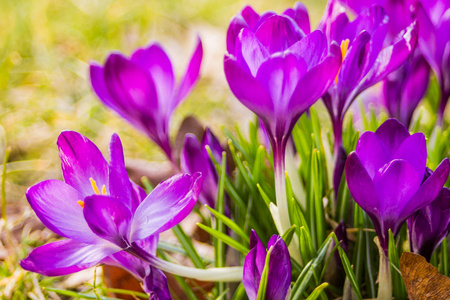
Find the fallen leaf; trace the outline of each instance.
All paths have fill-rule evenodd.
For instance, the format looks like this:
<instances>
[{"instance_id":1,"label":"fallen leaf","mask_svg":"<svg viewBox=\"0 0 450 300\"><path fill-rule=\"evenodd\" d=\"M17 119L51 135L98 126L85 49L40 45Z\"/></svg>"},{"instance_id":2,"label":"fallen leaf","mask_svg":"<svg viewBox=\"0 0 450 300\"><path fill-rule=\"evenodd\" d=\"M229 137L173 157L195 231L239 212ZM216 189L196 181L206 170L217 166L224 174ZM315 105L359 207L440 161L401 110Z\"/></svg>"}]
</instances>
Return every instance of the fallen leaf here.
<instances>
[{"instance_id":1,"label":"fallen leaf","mask_svg":"<svg viewBox=\"0 0 450 300\"><path fill-rule=\"evenodd\" d=\"M436 267L427 262L425 258L417 254L408 252L404 252L401 257L400 262L400 267L403 279L410 300L419 300L423 299L434 300L443 300L450 299L450 278L439 273Z\"/></svg>"}]
</instances>

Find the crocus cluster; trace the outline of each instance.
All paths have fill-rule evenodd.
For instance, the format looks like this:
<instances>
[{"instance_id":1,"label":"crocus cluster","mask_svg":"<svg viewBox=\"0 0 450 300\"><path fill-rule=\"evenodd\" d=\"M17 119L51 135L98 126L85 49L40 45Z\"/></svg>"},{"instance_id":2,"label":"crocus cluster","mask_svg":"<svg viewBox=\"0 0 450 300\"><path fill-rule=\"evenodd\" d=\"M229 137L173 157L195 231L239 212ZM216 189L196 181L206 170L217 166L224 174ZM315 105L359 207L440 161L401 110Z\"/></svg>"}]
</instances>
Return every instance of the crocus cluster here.
<instances>
[{"instance_id":1,"label":"crocus cluster","mask_svg":"<svg viewBox=\"0 0 450 300\"><path fill-rule=\"evenodd\" d=\"M95 144L79 133L68 131L60 134L58 144L64 180L47 180L29 188L27 192L27 199L38 217L46 227L66 239L41 246L32 251L21 263L22 268L49 276L66 275L102 263L118 264L122 265L144 281L149 288L167 286L164 274L157 269L149 267L138 260L132 259L126 251L134 247L145 250L154 256L159 233L176 225L191 211L198 198L201 189L202 179L199 173L191 175L177 175L161 183L147 196L144 190L129 180L125 167L122 146L118 135L113 135L111 139L109 165ZM166 289L154 291L162 295L167 293Z\"/></svg>"},{"instance_id":2,"label":"crocus cluster","mask_svg":"<svg viewBox=\"0 0 450 300\"><path fill-rule=\"evenodd\" d=\"M398 234L401 227L409 217L432 202L437 197L448 177L450 168L449 158L445 158L431 175L424 180L426 169L427 152L425 137L421 132L410 135L407 129L395 119L390 119L385 122L374 132L365 132L358 141L356 151L351 153L346 161L345 174L350 192L356 202L369 216L372 220L381 245L387 254L388 246L388 229L392 230L394 236Z\"/></svg>"},{"instance_id":3,"label":"crocus cluster","mask_svg":"<svg viewBox=\"0 0 450 300\"><path fill-rule=\"evenodd\" d=\"M368 88L379 82L396 69L408 58L416 46L417 38L416 24L414 23L401 32L398 37L386 46L385 41L389 18L382 6L373 6L361 12L354 20L350 22L345 9L337 0L330 0L328 4L323 17L318 27L327 35L328 40L336 42L340 45L343 56L342 64L335 81L322 98L331 117L335 140L335 150L342 144L342 126L345 114L358 95Z\"/></svg>"},{"instance_id":4,"label":"crocus cluster","mask_svg":"<svg viewBox=\"0 0 450 300\"><path fill-rule=\"evenodd\" d=\"M203 54L202 42L198 39L196 48L191 58L187 70L177 86L171 61L158 43L151 44L145 48L136 50L129 59L120 53L113 53L108 56L103 66L93 62L90 67L91 84L95 92L102 102L134 126L143 132L160 147L171 161L176 164L170 141L169 130L170 120L173 112L177 106L190 92L198 78Z\"/></svg>"},{"instance_id":5,"label":"crocus cluster","mask_svg":"<svg viewBox=\"0 0 450 300\"><path fill-rule=\"evenodd\" d=\"M250 250L245 258L244 267L243 284L250 300L263 299L258 297L258 293L261 284L266 284L265 295L265 299L272 299L283 300L287 297L291 281L291 265L289 252L284 241L280 236L274 235L271 237L266 248L254 230L252 230L250 240ZM261 283L263 272L268 267L266 283Z\"/></svg>"}]
</instances>

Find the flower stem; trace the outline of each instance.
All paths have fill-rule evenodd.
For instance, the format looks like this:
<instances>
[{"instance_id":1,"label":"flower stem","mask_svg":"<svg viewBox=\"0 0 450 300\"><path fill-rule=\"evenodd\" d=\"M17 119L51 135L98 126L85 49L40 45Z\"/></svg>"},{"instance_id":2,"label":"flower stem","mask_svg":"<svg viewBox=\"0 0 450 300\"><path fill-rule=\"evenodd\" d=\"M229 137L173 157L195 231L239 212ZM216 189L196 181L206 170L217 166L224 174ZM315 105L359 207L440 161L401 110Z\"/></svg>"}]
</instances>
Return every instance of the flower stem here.
<instances>
[{"instance_id":1,"label":"flower stem","mask_svg":"<svg viewBox=\"0 0 450 300\"><path fill-rule=\"evenodd\" d=\"M280 145L276 145L273 149L274 155L274 166L275 188L277 205L279 212L280 219L282 232L279 233L282 234L291 227L290 226L289 212L288 209L286 188L285 171L285 146Z\"/></svg>"},{"instance_id":2,"label":"flower stem","mask_svg":"<svg viewBox=\"0 0 450 300\"><path fill-rule=\"evenodd\" d=\"M229 267L205 269L200 269L178 265L161 259L148 253L133 243L131 247L125 250L129 253L157 268L163 271L176 275L184 277L191 278L198 280L212 282L210 281L223 282L237 282L242 281L243 271L243 267Z\"/></svg>"},{"instance_id":3,"label":"flower stem","mask_svg":"<svg viewBox=\"0 0 450 300\"><path fill-rule=\"evenodd\" d=\"M379 280L378 295L377 300L392 300L392 283L390 266L389 261L382 246L381 246L379 242L378 237L376 237L375 242L378 247L380 257L379 270L379 275L378 273Z\"/></svg>"}]
</instances>

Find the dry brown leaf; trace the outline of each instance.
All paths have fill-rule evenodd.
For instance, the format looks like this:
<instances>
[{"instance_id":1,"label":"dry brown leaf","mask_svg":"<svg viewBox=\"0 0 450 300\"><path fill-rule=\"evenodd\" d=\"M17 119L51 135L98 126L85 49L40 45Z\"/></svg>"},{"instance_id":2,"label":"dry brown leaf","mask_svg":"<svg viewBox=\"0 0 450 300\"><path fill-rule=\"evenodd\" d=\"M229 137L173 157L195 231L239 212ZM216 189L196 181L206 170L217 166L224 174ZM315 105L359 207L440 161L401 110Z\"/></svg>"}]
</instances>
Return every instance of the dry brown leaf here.
<instances>
[{"instance_id":1,"label":"dry brown leaf","mask_svg":"<svg viewBox=\"0 0 450 300\"><path fill-rule=\"evenodd\" d=\"M450 278L439 273L437 268L428 263L424 257L410 252L404 252L401 257L400 262L400 267L402 275L408 295L411 300L420 300L424 299L433 300L445 300L450 299Z\"/></svg>"}]
</instances>

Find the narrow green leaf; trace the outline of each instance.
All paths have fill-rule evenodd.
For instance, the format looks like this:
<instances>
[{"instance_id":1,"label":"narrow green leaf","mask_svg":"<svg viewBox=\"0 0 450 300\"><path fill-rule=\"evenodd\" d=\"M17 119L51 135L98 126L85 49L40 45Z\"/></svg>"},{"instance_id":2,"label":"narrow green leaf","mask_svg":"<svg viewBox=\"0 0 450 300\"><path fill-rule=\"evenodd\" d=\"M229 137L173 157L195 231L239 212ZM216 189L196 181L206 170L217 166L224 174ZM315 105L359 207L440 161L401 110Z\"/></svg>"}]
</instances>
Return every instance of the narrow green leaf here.
<instances>
[{"instance_id":1,"label":"narrow green leaf","mask_svg":"<svg viewBox=\"0 0 450 300\"><path fill-rule=\"evenodd\" d=\"M180 225L178 224L172 228L173 233L174 233L179 241L186 252L187 255L190 259L196 268L205 268L205 266L202 261L194 246L190 237L186 235L186 234Z\"/></svg>"},{"instance_id":2,"label":"narrow green leaf","mask_svg":"<svg viewBox=\"0 0 450 300\"><path fill-rule=\"evenodd\" d=\"M246 296L245 288L244 287L242 283L240 283L235 292L231 300L240 300L245 298Z\"/></svg>"},{"instance_id":3,"label":"narrow green leaf","mask_svg":"<svg viewBox=\"0 0 450 300\"><path fill-rule=\"evenodd\" d=\"M216 202L216 207L219 214L224 214L225 210L224 196L224 192L226 173L226 160L227 162L226 152L222 152L222 161L221 168L219 174L219 181ZM210 233L213 236L217 238L214 240L215 258L215 267L219 268L225 266L226 262L226 257L225 246L222 239L218 238L214 235ZM222 220L216 217L216 232L222 236L228 237L225 232L225 228L224 224ZM223 293L225 290L225 283L220 282L215 285L217 285L219 294Z\"/></svg>"},{"instance_id":4,"label":"narrow green leaf","mask_svg":"<svg viewBox=\"0 0 450 300\"><path fill-rule=\"evenodd\" d=\"M262 188L258 182L257 187L258 189L262 197L262 198L265 202L268 208L271 202L272 202Z\"/></svg>"},{"instance_id":5,"label":"narrow green leaf","mask_svg":"<svg viewBox=\"0 0 450 300\"><path fill-rule=\"evenodd\" d=\"M346 274L358 300L362 300L363 299L358 285L356 281L356 277L350 264L350 262L342 247L339 246L338 249L339 254ZM340 243L339 242L336 237L334 237L336 244Z\"/></svg>"},{"instance_id":6,"label":"narrow green leaf","mask_svg":"<svg viewBox=\"0 0 450 300\"><path fill-rule=\"evenodd\" d=\"M293 236L296 230L296 226L297 227L294 223L282 236L282 238L285 242L287 246L289 246L291 241L292 241Z\"/></svg>"},{"instance_id":7,"label":"narrow green leaf","mask_svg":"<svg viewBox=\"0 0 450 300\"><path fill-rule=\"evenodd\" d=\"M151 193L153 189L153 187L149 180L147 176L142 176L141 179L141 183L142 183L147 194Z\"/></svg>"},{"instance_id":8,"label":"narrow green leaf","mask_svg":"<svg viewBox=\"0 0 450 300\"><path fill-rule=\"evenodd\" d=\"M447 237L445 237L442 242L441 245L441 260L442 270L442 274L448 277L449 275L449 262L448 257L449 253L447 241Z\"/></svg>"},{"instance_id":9,"label":"narrow green leaf","mask_svg":"<svg viewBox=\"0 0 450 300\"><path fill-rule=\"evenodd\" d=\"M329 284L327 283L323 283L317 287L308 297L306 300L314 300L318 298L322 292Z\"/></svg>"},{"instance_id":10,"label":"narrow green leaf","mask_svg":"<svg viewBox=\"0 0 450 300\"><path fill-rule=\"evenodd\" d=\"M402 278L401 273L399 273L399 258L393 235L391 229L389 229L389 242L388 251L389 261L391 265L392 286L393 294L396 300L408 299L406 291Z\"/></svg>"},{"instance_id":11,"label":"narrow green leaf","mask_svg":"<svg viewBox=\"0 0 450 300\"><path fill-rule=\"evenodd\" d=\"M265 150L264 146L260 145L257 150L256 154L255 161L252 172L253 182L255 184L257 184L260 180L262 172L264 165L264 160Z\"/></svg>"},{"instance_id":12,"label":"narrow green leaf","mask_svg":"<svg viewBox=\"0 0 450 300\"><path fill-rule=\"evenodd\" d=\"M268 276L269 266L270 257L272 250L272 246L268 251L266 255L265 263L263 271L261 275L261 277L258 292L257 296L257 300L265 300L266 298L266 292Z\"/></svg>"},{"instance_id":13,"label":"narrow green leaf","mask_svg":"<svg viewBox=\"0 0 450 300\"><path fill-rule=\"evenodd\" d=\"M207 205L204 206L215 216L215 217L219 219L228 227L238 235L245 241L248 243L250 242L250 239L248 235L233 221L227 217L223 214L220 213Z\"/></svg>"},{"instance_id":14,"label":"narrow green leaf","mask_svg":"<svg viewBox=\"0 0 450 300\"><path fill-rule=\"evenodd\" d=\"M61 295L72 297L74 297L78 299L97 299L97 295L93 294L80 293L68 290L54 288L48 287L43 288L48 291L54 292ZM108 297L101 296L100 298L103 300L121 300L117 298Z\"/></svg>"},{"instance_id":15,"label":"narrow green leaf","mask_svg":"<svg viewBox=\"0 0 450 300\"><path fill-rule=\"evenodd\" d=\"M200 223L197 223L198 226L210 234L214 237L220 240L231 247L239 251L245 255L248 253L249 249L245 246L225 234L220 232L205 225Z\"/></svg>"}]
</instances>

